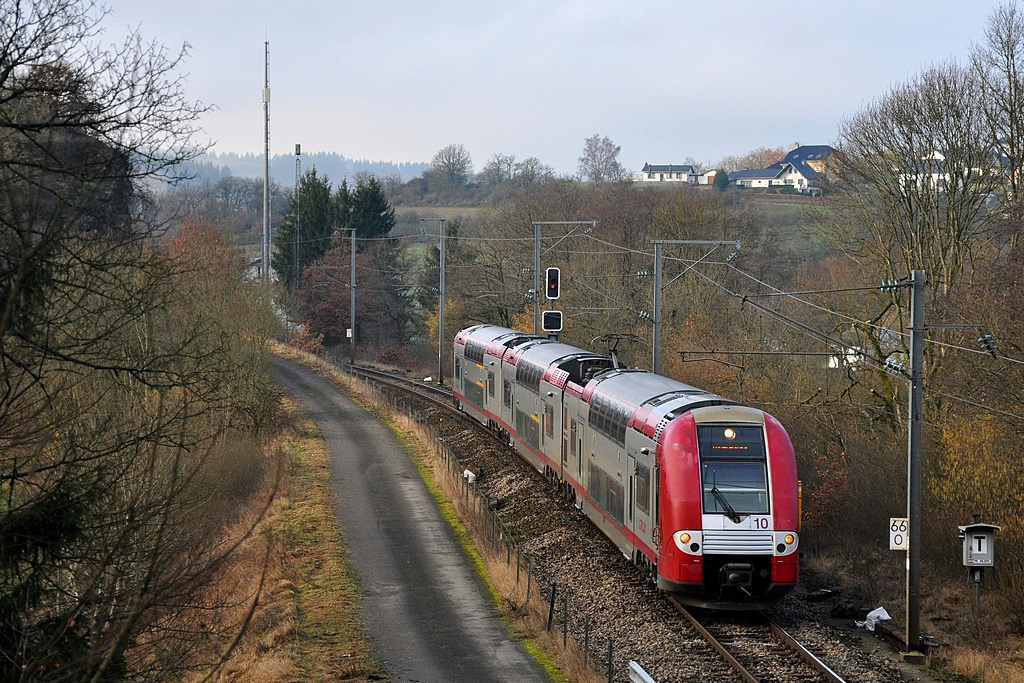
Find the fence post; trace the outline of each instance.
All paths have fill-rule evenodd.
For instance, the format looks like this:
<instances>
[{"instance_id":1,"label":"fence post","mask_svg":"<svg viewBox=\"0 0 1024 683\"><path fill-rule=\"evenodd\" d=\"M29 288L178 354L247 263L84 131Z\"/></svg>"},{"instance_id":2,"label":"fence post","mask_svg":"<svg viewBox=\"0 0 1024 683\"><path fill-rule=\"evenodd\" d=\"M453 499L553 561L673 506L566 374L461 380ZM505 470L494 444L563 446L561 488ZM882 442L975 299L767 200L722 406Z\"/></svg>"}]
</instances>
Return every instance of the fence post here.
<instances>
[{"instance_id":1,"label":"fence post","mask_svg":"<svg viewBox=\"0 0 1024 683\"><path fill-rule=\"evenodd\" d=\"M551 594L549 608L549 613L547 623L547 631L550 632L552 626L557 589L557 583L552 582L551 587Z\"/></svg>"},{"instance_id":2,"label":"fence post","mask_svg":"<svg viewBox=\"0 0 1024 683\"><path fill-rule=\"evenodd\" d=\"M528 603L530 596L532 580L532 574L533 564L532 557L528 557L527 576L527 584L526 599L526 603Z\"/></svg>"},{"instance_id":3,"label":"fence post","mask_svg":"<svg viewBox=\"0 0 1024 683\"><path fill-rule=\"evenodd\" d=\"M568 593L564 591L563 596L563 648L567 647L567 635L569 619L568 608Z\"/></svg>"}]
</instances>

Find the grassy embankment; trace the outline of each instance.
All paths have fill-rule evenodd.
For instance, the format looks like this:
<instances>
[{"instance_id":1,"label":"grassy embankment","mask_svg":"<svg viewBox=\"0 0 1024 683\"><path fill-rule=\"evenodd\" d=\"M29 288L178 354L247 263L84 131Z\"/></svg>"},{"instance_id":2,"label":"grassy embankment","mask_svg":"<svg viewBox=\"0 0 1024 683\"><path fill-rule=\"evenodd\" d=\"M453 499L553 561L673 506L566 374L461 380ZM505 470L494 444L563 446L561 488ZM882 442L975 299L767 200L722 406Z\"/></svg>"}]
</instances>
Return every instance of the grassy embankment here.
<instances>
[{"instance_id":1,"label":"grassy embankment","mask_svg":"<svg viewBox=\"0 0 1024 683\"><path fill-rule=\"evenodd\" d=\"M258 683L277 681L369 681L386 679L386 672L376 659L358 623L359 594L355 574L346 563L344 541L334 514L330 475L323 441L311 420L299 414L297 406L285 400L283 427L268 451L285 450L288 464L276 499L264 518L258 531L238 550L228 571L228 585L241 585L248 594L229 617L241 625L249 613L253 596L260 588L263 561L270 554L258 604L244 633L213 680Z\"/></svg>"}]
</instances>

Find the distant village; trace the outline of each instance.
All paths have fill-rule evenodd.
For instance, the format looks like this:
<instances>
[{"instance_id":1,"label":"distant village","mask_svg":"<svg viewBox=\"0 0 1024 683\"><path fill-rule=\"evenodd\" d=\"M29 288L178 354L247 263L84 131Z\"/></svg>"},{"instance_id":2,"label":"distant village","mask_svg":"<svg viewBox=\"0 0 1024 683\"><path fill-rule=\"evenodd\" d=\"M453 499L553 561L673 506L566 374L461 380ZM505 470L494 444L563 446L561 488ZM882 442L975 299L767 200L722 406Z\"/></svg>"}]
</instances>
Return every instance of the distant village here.
<instances>
[{"instance_id":1,"label":"distant village","mask_svg":"<svg viewBox=\"0 0 1024 683\"><path fill-rule=\"evenodd\" d=\"M805 145L796 147L781 160L762 169L745 169L728 173L729 185L752 189L762 188L767 189L775 188L800 194L817 195L821 193L818 180L825 171L827 162L834 149L827 145ZM675 182L696 185L711 185L720 171L712 170L699 172L690 164L676 164L660 165L647 163L640 173L640 182Z\"/></svg>"}]
</instances>

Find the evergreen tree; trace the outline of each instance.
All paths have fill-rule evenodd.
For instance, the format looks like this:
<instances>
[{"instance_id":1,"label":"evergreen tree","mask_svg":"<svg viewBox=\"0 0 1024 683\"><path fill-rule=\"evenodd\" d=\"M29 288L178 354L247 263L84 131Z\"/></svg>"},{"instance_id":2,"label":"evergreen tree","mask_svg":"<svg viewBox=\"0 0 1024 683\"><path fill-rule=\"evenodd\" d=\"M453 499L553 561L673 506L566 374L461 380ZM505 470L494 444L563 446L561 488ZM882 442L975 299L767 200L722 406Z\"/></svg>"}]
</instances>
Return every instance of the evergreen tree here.
<instances>
[{"instance_id":1,"label":"evergreen tree","mask_svg":"<svg viewBox=\"0 0 1024 683\"><path fill-rule=\"evenodd\" d=\"M289 210L276 231L272 266L282 280L290 287L296 287L303 272L308 266L321 258L330 249L332 233L344 223L340 207L347 206L348 191L344 181L333 198L331 192L331 185L326 175L318 175L314 166L304 173L300 179L298 196L293 193L289 198ZM337 196L344 193L345 199L339 203ZM296 216L298 216L298 239L296 240Z\"/></svg>"},{"instance_id":2,"label":"evergreen tree","mask_svg":"<svg viewBox=\"0 0 1024 683\"><path fill-rule=\"evenodd\" d=\"M351 196L349 204L351 208L349 227L355 227L357 238L373 238L386 236L394 226L396 221L394 209L390 206L383 188L374 176L370 176L368 180L358 180L356 189Z\"/></svg>"},{"instance_id":3,"label":"evergreen tree","mask_svg":"<svg viewBox=\"0 0 1024 683\"><path fill-rule=\"evenodd\" d=\"M729 183L728 173L724 170L718 169L713 180L712 186L719 191L724 191L728 189Z\"/></svg>"}]
</instances>

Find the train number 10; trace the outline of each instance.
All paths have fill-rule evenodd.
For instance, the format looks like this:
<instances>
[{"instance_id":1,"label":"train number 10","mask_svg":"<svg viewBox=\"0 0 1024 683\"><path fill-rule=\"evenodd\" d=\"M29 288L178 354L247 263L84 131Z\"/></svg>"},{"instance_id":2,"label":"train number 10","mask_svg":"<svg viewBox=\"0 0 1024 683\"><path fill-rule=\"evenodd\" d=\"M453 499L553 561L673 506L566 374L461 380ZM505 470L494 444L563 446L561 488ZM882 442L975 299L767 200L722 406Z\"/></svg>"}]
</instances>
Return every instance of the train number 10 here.
<instances>
[{"instance_id":1,"label":"train number 10","mask_svg":"<svg viewBox=\"0 0 1024 683\"><path fill-rule=\"evenodd\" d=\"M753 517L753 522L756 529L761 530L766 530L770 528L770 522L769 518L765 517Z\"/></svg>"}]
</instances>

